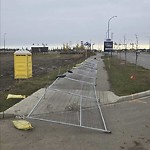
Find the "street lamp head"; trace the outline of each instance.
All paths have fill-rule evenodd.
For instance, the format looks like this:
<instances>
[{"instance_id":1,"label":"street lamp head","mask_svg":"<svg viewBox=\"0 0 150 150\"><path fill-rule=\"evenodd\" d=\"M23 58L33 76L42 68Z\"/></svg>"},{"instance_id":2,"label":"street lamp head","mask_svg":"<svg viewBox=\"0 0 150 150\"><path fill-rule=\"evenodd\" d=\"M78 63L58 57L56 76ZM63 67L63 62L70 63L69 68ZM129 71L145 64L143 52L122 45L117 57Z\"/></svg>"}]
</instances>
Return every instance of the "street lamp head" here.
<instances>
[{"instance_id":1,"label":"street lamp head","mask_svg":"<svg viewBox=\"0 0 150 150\"><path fill-rule=\"evenodd\" d=\"M108 31L107 29L108 33L108 37L107 37L109 40L109 29L110 31L109 27L111 25L109 25L111 20L116 17L118 16L112 16L108 21Z\"/></svg>"},{"instance_id":2,"label":"street lamp head","mask_svg":"<svg viewBox=\"0 0 150 150\"><path fill-rule=\"evenodd\" d=\"M112 16L109 20L109 21L114 18L118 16Z\"/></svg>"}]
</instances>

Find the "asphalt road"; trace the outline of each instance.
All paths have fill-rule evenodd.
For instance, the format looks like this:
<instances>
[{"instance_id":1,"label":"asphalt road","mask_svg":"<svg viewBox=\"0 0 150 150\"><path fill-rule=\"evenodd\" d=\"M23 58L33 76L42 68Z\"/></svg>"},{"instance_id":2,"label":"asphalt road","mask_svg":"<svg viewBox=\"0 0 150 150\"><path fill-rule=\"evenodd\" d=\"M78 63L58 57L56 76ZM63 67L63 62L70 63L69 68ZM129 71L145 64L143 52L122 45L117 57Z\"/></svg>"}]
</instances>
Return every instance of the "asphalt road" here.
<instances>
[{"instance_id":1,"label":"asphalt road","mask_svg":"<svg viewBox=\"0 0 150 150\"><path fill-rule=\"evenodd\" d=\"M150 69L150 54L140 53L139 55L138 53L137 65L142 66L145 68ZM136 63L136 53L127 53L127 61L132 63ZM123 59L125 59L125 53L121 53L121 54L118 53L118 55L119 59L121 55L122 60ZM117 55L117 53L115 53L113 54Z\"/></svg>"},{"instance_id":2,"label":"asphalt road","mask_svg":"<svg viewBox=\"0 0 150 150\"><path fill-rule=\"evenodd\" d=\"M104 105L102 108L104 112L106 120L108 127L112 132L111 134L108 134L92 130L74 127L61 125L34 120L28 120L33 124L34 129L27 131L21 131L14 128L11 121L14 118L8 118L4 120L0 120L0 150L14 150L18 149L27 150L25 149L32 150L71 150L69 149L76 150L109 150L149 150L150 148L150 105L150 96L149 98L137 99L137 100L119 103L108 105Z\"/></svg>"}]
</instances>

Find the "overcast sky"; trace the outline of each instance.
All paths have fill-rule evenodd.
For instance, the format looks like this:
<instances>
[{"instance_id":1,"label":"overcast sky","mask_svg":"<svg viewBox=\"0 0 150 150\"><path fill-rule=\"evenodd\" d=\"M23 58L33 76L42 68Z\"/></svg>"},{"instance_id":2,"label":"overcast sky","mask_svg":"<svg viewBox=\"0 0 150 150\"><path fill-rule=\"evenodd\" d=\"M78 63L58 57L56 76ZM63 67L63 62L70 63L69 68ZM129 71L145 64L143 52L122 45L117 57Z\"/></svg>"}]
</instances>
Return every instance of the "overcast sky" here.
<instances>
[{"instance_id":1,"label":"overcast sky","mask_svg":"<svg viewBox=\"0 0 150 150\"><path fill-rule=\"evenodd\" d=\"M127 43L136 42L135 33L138 37L139 45L144 44L148 44L148 36L150 36L150 0L84 0L1 0L1 47L3 47L4 35L6 40L6 46L31 46L33 43L38 44L44 43L49 45L47 46L61 45L64 43L74 44L83 40L84 42L89 41L98 45L102 44L106 37L107 28L108 20L113 16L118 16L110 21L110 35L113 35L113 41L118 43L123 41L125 35Z\"/></svg>"}]
</instances>

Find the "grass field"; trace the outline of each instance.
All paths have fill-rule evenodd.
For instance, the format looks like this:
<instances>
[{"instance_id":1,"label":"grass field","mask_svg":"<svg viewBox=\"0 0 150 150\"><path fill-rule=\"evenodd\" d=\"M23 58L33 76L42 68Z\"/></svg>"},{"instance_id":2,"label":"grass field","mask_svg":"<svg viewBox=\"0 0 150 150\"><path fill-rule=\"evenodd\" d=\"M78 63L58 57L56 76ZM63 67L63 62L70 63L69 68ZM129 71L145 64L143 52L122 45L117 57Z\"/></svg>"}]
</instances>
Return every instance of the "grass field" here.
<instances>
[{"instance_id":1,"label":"grass field","mask_svg":"<svg viewBox=\"0 0 150 150\"><path fill-rule=\"evenodd\" d=\"M85 58L86 57L82 54L64 54L53 53L45 55L41 54L36 55L32 55L33 67L33 77L28 79L22 80L15 80L14 77L13 54L1 54L0 57L0 75L1 73L0 82L0 111L3 111L7 109L13 105L19 102L21 99L12 99L6 100L8 94L19 94L28 96L30 95L39 89L45 87L49 85L55 80L58 73L61 74L65 72L76 64L82 62Z\"/></svg>"},{"instance_id":2,"label":"grass field","mask_svg":"<svg viewBox=\"0 0 150 150\"><path fill-rule=\"evenodd\" d=\"M135 64L128 63L124 64L126 63L122 60L121 60L114 56L112 57L106 56L102 57L104 58L105 67L107 71L109 76L109 80L111 87L111 91L112 91L117 95L121 96L123 95L127 95L140 92L145 91L150 89L150 70L144 68L139 66L136 68Z\"/></svg>"}]
</instances>

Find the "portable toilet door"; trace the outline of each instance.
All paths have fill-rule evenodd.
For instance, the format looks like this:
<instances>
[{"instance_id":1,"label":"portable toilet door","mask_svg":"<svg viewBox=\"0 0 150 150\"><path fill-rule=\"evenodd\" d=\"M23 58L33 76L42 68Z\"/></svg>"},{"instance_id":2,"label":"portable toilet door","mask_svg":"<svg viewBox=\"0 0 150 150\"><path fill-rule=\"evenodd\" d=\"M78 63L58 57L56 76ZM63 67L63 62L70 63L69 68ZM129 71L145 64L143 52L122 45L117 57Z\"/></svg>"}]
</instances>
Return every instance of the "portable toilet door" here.
<instances>
[{"instance_id":1,"label":"portable toilet door","mask_svg":"<svg viewBox=\"0 0 150 150\"><path fill-rule=\"evenodd\" d=\"M25 50L19 50L15 52L14 55L14 78L17 79L26 79L32 77L32 55L29 51Z\"/></svg>"}]
</instances>

